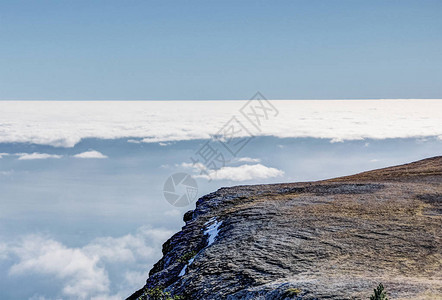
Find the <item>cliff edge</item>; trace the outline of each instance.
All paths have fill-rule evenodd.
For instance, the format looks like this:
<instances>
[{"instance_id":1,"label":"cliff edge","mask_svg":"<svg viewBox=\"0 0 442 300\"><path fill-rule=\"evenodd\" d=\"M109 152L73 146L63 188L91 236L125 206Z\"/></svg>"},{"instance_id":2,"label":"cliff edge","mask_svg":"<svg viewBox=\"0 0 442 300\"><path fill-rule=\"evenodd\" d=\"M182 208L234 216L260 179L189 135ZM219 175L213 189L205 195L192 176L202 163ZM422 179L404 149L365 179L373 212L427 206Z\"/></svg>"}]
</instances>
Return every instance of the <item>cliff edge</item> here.
<instances>
[{"instance_id":1,"label":"cliff edge","mask_svg":"<svg viewBox=\"0 0 442 300\"><path fill-rule=\"evenodd\" d=\"M314 182L231 187L220 189L199 199L195 210L187 212L184 216L185 226L163 245L163 256L150 271L146 285L127 299L160 299L156 297L187 299L368 299L379 282L384 284L390 299L442 299L441 235L442 221L442 155L404 165L376 170L329 180Z\"/></svg>"}]
</instances>

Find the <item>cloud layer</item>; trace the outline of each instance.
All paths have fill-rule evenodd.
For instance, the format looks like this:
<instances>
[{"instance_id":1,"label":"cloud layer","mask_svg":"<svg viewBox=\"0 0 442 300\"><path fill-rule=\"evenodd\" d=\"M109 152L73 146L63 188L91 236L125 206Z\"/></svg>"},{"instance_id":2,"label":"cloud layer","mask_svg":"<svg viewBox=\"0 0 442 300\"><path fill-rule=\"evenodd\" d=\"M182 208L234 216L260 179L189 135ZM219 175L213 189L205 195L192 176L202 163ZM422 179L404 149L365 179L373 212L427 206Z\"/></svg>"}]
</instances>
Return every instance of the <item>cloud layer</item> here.
<instances>
[{"instance_id":1,"label":"cloud layer","mask_svg":"<svg viewBox=\"0 0 442 300\"><path fill-rule=\"evenodd\" d=\"M146 276L146 266L153 263L157 258L155 254L159 252L160 246L172 233L170 230L142 227L135 233L116 238L110 237L99 238L82 247L76 248L69 247L49 237L40 235L29 235L12 242L0 244L0 260L11 259L16 262L9 269L10 276L25 276L29 275L46 276L49 280L54 279L61 282L61 289L59 294L70 299L120 299L126 297L132 292L144 284ZM117 281L112 283L109 274L109 268L114 268L120 264L125 267L121 270L129 270L115 277ZM124 286L126 290L112 291L112 287L119 289Z\"/></svg>"},{"instance_id":2,"label":"cloud layer","mask_svg":"<svg viewBox=\"0 0 442 300\"><path fill-rule=\"evenodd\" d=\"M90 101L86 102L64 101L10 101L0 102L0 142L25 142L65 147L72 147L83 138L96 138L111 139L127 137L137 138L145 142L160 142L195 139L206 139L217 133L232 116L237 116L239 121L254 135L270 135L280 137L304 137L327 138L336 141L352 139L372 138L376 139L430 136L442 136L442 114L442 100L306 100L286 101L276 100L271 102L279 112L276 117L263 120L260 127L256 128L238 112L246 101Z\"/></svg>"}]
</instances>

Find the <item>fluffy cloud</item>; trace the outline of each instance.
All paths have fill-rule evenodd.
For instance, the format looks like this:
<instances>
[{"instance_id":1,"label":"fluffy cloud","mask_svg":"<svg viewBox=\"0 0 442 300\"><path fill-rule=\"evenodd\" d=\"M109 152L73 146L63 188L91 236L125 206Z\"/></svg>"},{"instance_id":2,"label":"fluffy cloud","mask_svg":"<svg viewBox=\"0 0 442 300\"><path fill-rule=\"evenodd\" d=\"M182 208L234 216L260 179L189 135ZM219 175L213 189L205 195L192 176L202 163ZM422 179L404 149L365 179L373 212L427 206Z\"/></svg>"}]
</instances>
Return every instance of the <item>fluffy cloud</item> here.
<instances>
[{"instance_id":1,"label":"fluffy cloud","mask_svg":"<svg viewBox=\"0 0 442 300\"><path fill-rule=\"evenodd\" d=\"M244 162L255 163L259 163L261 160L258 158L242 157L241 157L236 160L239 162Z\"/></svg>"},{"instance_id":2,"label":"fluffy cloud","mask_svg":"<svg viewBox=\"0 0 442 300\"><path fill-rule=\"evenodd\" d=\"M80 299L86 299L90 294L105 293L109 290L109 280L106 272L104 268L98 266L99 256L91 256L81 249L69 248L56 241L39 236L27 236L11 251L18 257L19 262L13 265L9 271L10 275L21 275L30 273L55 276L58 279L65 281L62 292L69 297L76 297Z\"/></svg>"},{"instance_id":3,"label":"fluffy cloud","mask_svg":"<svg viewBox=\"0 0 442 300\"><path fill-rule=\"evenodd\" d=\"M240 116L239 109L247 102L243 101L140 101L136 102L118 101L90 101L86 102L64 101L34 101L30 102L8 101L0 102L0 142L25 142L66 147L72 147L83 138L100 138L104 139L131 138L149 142L161 142L196 139L207 139L220 130L233 115L238 116L243 124L255 135L286 137L308 137L332 139L335 141L368 138L380 139L431 136L442 136L442 114L442 100L398 100L307 100L287 101L275 100L271 102L279 112L277 117L262 121L261 127L257 130L245 119Z\"/></svg>"},{"instance_id":4,"label":"fluffy cloud","mask_svg":"<svg viewBox=\"0 0 442 300\"><path fill-rule=\"evenodd\" d=\"M60 294L70 299L120 299L127 296L142 285L146 278L146 265L151 264L158 258L155 253L159 253L160 245L173 233L168 230L142 227L134 234L130 234L120 237L107 237L95 239L84 247L74 248L68 247L51 238L39 235L28 235L8 244L0 244L0 259L12 258L16 261L9 270L10 276L36 275L41 276L47 276L63 282ZM108 268L118 266L121 271L116 278L117 282L111 282L108 272ZM122 288L115 291L112 287Z\"/></svg>"},{"instance_id":5,"label":"fluffy cloud","mask_svg":"<svg viewBox=\"0 0 442 300\"><path fill-rule=\"evenodd\" d=\"M58 155L43 153L39 153L36 152L32 153L20 153L14 154L18 156L18 160L30 160L43 159L47 159L51 158L56 159L62 158L62 155Z\"/></svg>"},{"instance_id":6,"label":"fluffy cloud","mask_svg":"<svg viewBox=\"0 0 442 300\"><path fill-rule=\"evenodd\" d=\"M258 179L263 179L276 177L284 175L284 172L278 169L270 167L265 166L261 164L253 164L255 165L246 164L238 166L231 166L223 167L217 170L211 170L207 168L202 164L183 163L179 166L186 168L190 168L199 175L194 175L195 178L202 178L210 180L221 180L244 181ZM204 170L203 174L201 174L201 170Z\"/></svg>"},{"instance_id":7,"label":"fluffy cloud","mask_svg":"<svg viewBox=\"0 0 442 300\"><path fill-rule=\"evenodd\" d=\"M89 151L81 153L74 155L75 158L95 159L103 159L108 158L108 157L97 151L93 150L90 151Z\"/></svg>"},{"instance_id":8,"label":"fluffy cloud","mask_svg":"<svg viewBox=\"0 0 442 300\"><path fill-rule=\"evenodd\" d=\"M267 167L261 164L250 165L246 164L247 165L243 165L235 167L224 167L218 170L209 170L208 175L204 174L194 176L197 177L215 180L222 180L243 181L257 179L263 179L276 177L284 175L284 172L275 168Z\"/></svg>"}]
</instances>

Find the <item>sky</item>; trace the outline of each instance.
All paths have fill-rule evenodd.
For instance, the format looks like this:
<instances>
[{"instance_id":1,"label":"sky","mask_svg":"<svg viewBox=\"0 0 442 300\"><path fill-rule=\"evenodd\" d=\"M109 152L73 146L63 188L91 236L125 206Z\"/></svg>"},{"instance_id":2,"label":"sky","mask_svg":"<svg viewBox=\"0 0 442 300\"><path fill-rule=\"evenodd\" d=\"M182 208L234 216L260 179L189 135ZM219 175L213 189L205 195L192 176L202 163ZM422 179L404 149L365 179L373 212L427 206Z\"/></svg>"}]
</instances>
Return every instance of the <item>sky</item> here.
<instances>
[{"instance_id":1,"label":"sky","mask_svg":"<svg viewBox=\"0 0 442 300\"><path fill-rule=\"evenodd\" d=\"M150 1L143 0L123 1L45 1L1 0L0 5L0 100L192 100L247 99L258 90L273 99L355 99L378 98L441 98L442 61L441 18L442 2L436 0L330 1L326 0L284 1Z\"/></svg>"}]
</instances>

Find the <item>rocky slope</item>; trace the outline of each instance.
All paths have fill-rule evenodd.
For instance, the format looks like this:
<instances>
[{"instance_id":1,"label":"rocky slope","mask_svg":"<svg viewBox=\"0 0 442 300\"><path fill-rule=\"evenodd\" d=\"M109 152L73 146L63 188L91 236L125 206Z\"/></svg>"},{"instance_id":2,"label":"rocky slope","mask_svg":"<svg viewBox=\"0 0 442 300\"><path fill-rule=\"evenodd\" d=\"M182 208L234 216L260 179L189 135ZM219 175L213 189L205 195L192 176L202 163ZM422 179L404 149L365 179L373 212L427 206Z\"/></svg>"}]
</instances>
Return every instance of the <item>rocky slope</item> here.
<instances>
[{"instance_id":1,"label":"rocky slope","mask_svg":"<svg viewBox=\"0 0 442 300\"><path fill-rule=\"evenodd\" d=\"M163 245L163 257L150 272L146 286L127 299L151 299L153 294L179 296L183 299L368 299L376 285L382 281L391 299L442 299L441 237L442 219L442 156L403 165L319 182L247 186L240 186L220 189L199 199L195 210L187 212L184 217L186 225Z\"/></svg>"}]
</instances>

